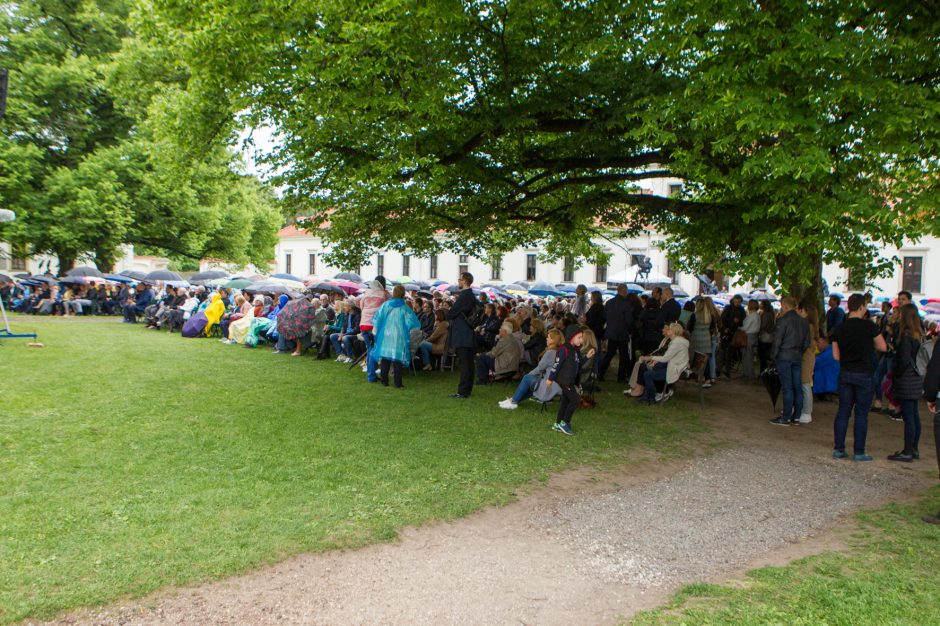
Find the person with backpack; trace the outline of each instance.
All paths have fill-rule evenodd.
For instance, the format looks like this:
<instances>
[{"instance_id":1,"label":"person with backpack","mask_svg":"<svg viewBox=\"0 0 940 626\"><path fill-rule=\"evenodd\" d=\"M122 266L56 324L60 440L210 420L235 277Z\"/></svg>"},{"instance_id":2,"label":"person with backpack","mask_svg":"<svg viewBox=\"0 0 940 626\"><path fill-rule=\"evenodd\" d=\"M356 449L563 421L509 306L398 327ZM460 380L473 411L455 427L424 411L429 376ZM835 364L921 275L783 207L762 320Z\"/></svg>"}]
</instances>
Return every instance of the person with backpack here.
<instances>
[{"instance_id":1,"label":"person with backpack","mask_svg":"<svg viewBox=\"0 0 940 626\"><path fill-rule=\"evenodd\" d=\"M918 406L923 389L923 377L917 368L916 363L923 339L923 327L916 306L912 304L906 304L900 307L900 319L895 346L895 357L893 367L893 392L895 399L900 402L902 418L904 423L904 446L902 450L888 456L888 460L900 462L911 462L919 457L918 445L921 433L921 424Z\"/></svg>"},{"instance_id":2,"label":"person with backpack","mask_svg":"<svg viewBox=\"0 0 940 626\"><path fill-rule=\"evenodd\" d=\"M580 405L581 397L577 388L582 361L580 350L583 340L583 329L575 324L570 324L565 331L565 344L557 350L554 363L549 373L546 385L549 389L554 385L558 385L561 390L561 402L552 430L567 435L573 435L571 420L575 412Z\"/></svg>"},{"instance_id":3,"label":"person with backpack","mask_svg":"<svg viewBox=\"0 0 940 626\"><path fill-rule=\"evenodd\" d=\"M460 290L454 303L447 313L447 318L450 323L450 344L455 350L460 371L460 379L456 393L450 395L451 398L469 398L472 392L474 372L474 354L476 343L474 329L482 323L483 304L474 295L472 290L473 276L468 272L463 272L458 279L458 286Z\"/></svg>"}]
</instances>

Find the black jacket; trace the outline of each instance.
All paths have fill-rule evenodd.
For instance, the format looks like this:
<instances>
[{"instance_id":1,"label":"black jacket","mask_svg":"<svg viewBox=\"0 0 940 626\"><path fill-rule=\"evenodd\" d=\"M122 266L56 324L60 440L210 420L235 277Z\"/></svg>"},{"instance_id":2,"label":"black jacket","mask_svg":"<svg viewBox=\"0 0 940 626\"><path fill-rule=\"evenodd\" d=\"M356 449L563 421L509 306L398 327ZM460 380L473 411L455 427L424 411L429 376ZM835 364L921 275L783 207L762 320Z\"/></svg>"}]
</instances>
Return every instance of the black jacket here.
<instances>
[{"instance_id":1,"label":"black jacket","mask_svg":"<svg viewBox=\"0 0 940 626\"><path fill-rule=\"evenodd\" d=\"M916 359L920 348L920 342L905 331L897 343L893 366L893 375L892 388L894 397L899 400L916 400L920 398L923 390L923 383L915 368Z\"/></svg>"},{"instance_id":2,"label":"black jacket","mask_svg":"<svg viewBox=\"0 0 940 626\"><path fill-rule=\"evenodd\" d=\"M935 402L940 394L940 350L935 346L924 377L923 386L924 395L928 402Z\"/></svg>"},{"instance_id":3,"label":"black jacket","mask_svg":"<svg viewBox=\"0 0 940 626\"><path fill-rule=\"evenodd\" d=\"M640 314L639 320L641 340L649 346L654 346L660 342L663 336L660 314L660 310L645 308Z\"/></svg>"},{"instance_id":4,"label":"black jacket","mask_svg":"<svg viewBox=\"0 0 940 626\"><path fill-rule=\"evenodd\" d=\"M810 345L809 327L808 322L792 310L777 319L771 355L773 359L778 360L797 362L802 362L803 354Z\"/></svg>"},{"instance_id":5,"label":"black jacket","mask_svg":"<svg viewBox=\"0 0 940 626\"><path fill-rule=\"evenodd\" d=\"M633 313L626 298L622 297L618 295L608 301L605 306L606 329L604 334L607 339L613 341L628 341L634 325Z\"/></svg>"},{"instance_id":6,"label":"black jacket","mask_svg":"<svg viewBox=\"0 0 940 626\"><path fill-rule=\"evenodd\" d=\"M593 331L598 342L605 340L605 324L606 318L604 306L598 302L591 305L586 314L587 326Z\"/></svg>"},{"instance_id":7,"label":"black jacket","mask_svg":"<svg viewBox=\"0 0 940 626\"><path fill-rule=\"evenodd\" d=\"M720 334L722 341L730 341L733 337L735 333L743 324L746 314L745 309L741 305L736 306L729 303L722 312L720 319Z\"/></svg>"},{"instance_id":8,"label":"black jacket","mask_svg":"<svg viewBox=\"0 0 940 626\"><path fill-rule=\"evenodd\" d=\"M454 348L475 348L475 339L474 330L467 321L468 317L472 315L476 304L472 289L468 288L460 291L456 300L447 314L447 319L451 322L449 326L450 338L450 345Z\"/></svg>"},{"instance_id":9,"label":"black jacket","mask_svg":"<svg viewBox=\"0 0 940 626\"><path fill-rule=\"evenodd\" d=\"M681 313L681 307L675 298L672 298L663 304L660 310L660 329L667 324L679 321Z\"/></svg>"},{"instance_id":10,"label":"black jacket","mask_svg":"<svg viewBox=\"0 0 940 626\"><path fill-rule=\"evenodd\" d=\"M549 372L548 378L565 388L578 383L582 360L579 349L570 343L572 338L583 331L579 326L573 325L567 328L565 332L566 344L557 350L555 361Z\"/></svg>"}]
</instances>

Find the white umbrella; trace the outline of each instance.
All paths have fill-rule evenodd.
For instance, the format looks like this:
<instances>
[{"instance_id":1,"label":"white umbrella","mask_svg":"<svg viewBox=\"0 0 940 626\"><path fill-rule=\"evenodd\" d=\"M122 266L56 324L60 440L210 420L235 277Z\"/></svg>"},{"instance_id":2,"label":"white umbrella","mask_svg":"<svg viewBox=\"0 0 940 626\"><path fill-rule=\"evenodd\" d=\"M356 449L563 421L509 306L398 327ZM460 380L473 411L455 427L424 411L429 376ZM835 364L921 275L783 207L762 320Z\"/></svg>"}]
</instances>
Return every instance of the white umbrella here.
<instances>
[{"instance_id":1,"label":"white umbrella","mask_svg":"<svg viewBox=\"0 0 940 626\"><path fill-rule=\"evenodd\" d=\"M640 280L637 279L637 275L641 270L640 266L634 265L619 273L608 277L607 283L654 283L671 284L672 282L670 278L651 269L649 274Z\"/></svg>"}]
</instances>

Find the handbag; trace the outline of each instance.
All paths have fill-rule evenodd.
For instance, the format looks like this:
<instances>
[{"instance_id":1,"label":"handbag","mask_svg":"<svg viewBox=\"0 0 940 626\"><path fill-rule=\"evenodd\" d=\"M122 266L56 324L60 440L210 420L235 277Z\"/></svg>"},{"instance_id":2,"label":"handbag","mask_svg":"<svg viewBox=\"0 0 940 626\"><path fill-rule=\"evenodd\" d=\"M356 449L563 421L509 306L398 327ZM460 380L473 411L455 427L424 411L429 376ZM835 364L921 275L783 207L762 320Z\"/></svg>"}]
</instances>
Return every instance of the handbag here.
<instances>
[{"instance_id":1,"label":"handbag","mask_svg":"<svg viewBox=\"0 0 940 626\"><path fill-rule=\"evenodd\" d=\"M740 330L735 331L730 343L730 347L733 349L742 349L746 348L748 344L748 340L747 335L744 331L739 329Z\"/></svg>"}]
</instances>

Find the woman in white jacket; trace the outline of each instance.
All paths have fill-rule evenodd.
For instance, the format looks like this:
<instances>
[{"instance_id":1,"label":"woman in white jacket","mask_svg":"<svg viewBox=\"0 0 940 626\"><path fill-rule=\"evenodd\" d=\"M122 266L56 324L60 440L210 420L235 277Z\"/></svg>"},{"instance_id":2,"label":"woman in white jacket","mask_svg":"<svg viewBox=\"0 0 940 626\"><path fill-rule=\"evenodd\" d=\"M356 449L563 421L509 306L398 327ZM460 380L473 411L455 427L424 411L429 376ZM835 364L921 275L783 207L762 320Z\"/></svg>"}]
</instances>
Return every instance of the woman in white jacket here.
<instances>
[{"instance_id":1,"label":"woman in white jacket","mask_svg":"<svg viewBox=\"0 0 940 626\"><path fill-rule=\"evenodd\" d=\"M748 380L755 380L754 363L755 356L761 325L761 314L759 308L759 301L751 299L747 305L747 314L741 329L747 335L747 345L742 352L742 368L744 378Z\"/></svg>"},{"instance_id":2,"label":"woman in white jacket","mask_svg":"<svg viewBox=\"0 0 940 626\"><path fill-rule=\"evenodd\" d=\"M656 381L664 381L667 386L678 381L681 374L689 365L689 341L684 337L682 324L672 323L664 328L664 336L671 341L666 351L662 356L652 356L642 357L649 367L644 375L644 394L640 401L651 403L666 399L672 394L656 395Z\"/></svg>"}]
</instances>

